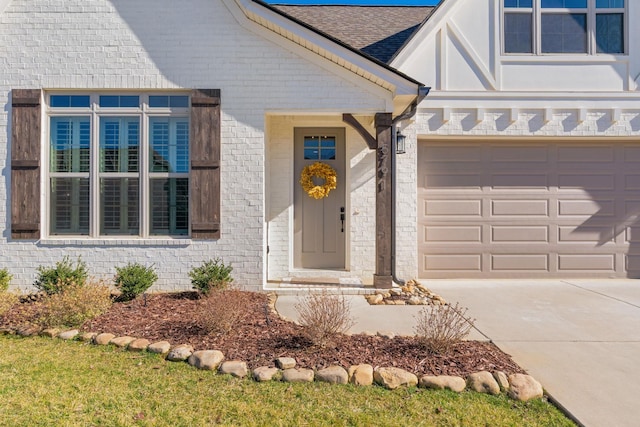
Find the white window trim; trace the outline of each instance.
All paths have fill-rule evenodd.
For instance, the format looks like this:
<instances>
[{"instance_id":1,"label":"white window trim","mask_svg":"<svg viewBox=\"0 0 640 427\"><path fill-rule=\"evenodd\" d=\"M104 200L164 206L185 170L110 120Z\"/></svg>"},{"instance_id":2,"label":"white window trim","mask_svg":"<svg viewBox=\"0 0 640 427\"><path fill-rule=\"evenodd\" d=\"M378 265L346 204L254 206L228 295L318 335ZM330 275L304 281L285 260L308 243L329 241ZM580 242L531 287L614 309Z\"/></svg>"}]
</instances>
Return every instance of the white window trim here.
<instances>
[{"instance_id":1,"label":"white window trim","mask_svg":"<svg viewBox=\"0 0 640 427\"><path fill-rule=\"evenodd\" d=\"M501 51L502 55L510 57L518 56L522 57L543 56L565 56L574 57L587 56L610 57L625 57L629 55L629 16L628 9L630 0L626 0L623 8L596 8L596 0L587 0L587 8L548 8L542 9L541 4L541 0L532 0L532 8L510 8L504 6L504 0L500 0L500 29ZM541 18L542 14L550 14L554 13L587 13L587 53L542 53L542 43ZM607 53L598 53L597 49L595 27L596 29L596 14L622 13L624 20L624 32L623 36L624 52L615 54ZM505 47L505 13L531 13L533 21L532 26L532 43L533 53L507 53Z\"/></svg>"},{"instance_id":2,"label":"white window trim","mask_svg":"<svg viewBox=\"0 0 640 427\"><path fill-rule=\"evenodd\" d=\"M190 171L186 173L158 173L149 171L149 117L173 117L190 118L190 108L149 107L149 96L190 96L187 92L155 92L61 91L53 90L45 92L45 113L43 118L45 135L43 139L43 163L42 184L45 188L43 224L44 228L43 240L48 241L135 241L139 242L143 240L162 241L172 240L189 241L191 221L189 217L189 231L187 235L151 235L150 178L155 177L190 178ZM101 175L115 178L136 176L141 182L138 202L140 219L139 220L139 235L100 235L100 203L99 184ZM140 117L139 172L107 173L99 171L100 117ZM89 235L51 234L51 177L89 177ZM89 172L70 173L50 171L51 153L51 117L89 117L91 129L90 154L90 165ZM90 107L51 107L50 99L51 95L90 95ZM127 107L99 107L99 99L100 95L129 96L139 96L141 106L137 108Z\"/></svg>"}]
</instances>

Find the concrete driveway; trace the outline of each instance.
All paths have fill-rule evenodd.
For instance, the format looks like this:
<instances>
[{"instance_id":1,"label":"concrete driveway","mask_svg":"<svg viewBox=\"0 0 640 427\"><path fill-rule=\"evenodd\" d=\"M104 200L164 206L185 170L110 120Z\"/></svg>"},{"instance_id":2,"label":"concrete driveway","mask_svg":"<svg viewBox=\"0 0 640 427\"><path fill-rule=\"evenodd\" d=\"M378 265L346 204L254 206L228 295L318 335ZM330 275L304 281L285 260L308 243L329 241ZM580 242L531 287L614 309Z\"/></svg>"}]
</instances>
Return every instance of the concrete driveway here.
<instances>
[{"instance_id":1,"label":"concrete driveway","mask_svg":"<svg viewBox=\"0 0 640 427\"><path fill-rule=\"evenodd\" d=\"M457 301L469 309L468 314L476 320L475 327L511 356L521 366L541 382L549 394L585 426L601 427L640 426L640 280L590 280L424 280L422 283L451 302Z\"/></svg>"}]
</instances>

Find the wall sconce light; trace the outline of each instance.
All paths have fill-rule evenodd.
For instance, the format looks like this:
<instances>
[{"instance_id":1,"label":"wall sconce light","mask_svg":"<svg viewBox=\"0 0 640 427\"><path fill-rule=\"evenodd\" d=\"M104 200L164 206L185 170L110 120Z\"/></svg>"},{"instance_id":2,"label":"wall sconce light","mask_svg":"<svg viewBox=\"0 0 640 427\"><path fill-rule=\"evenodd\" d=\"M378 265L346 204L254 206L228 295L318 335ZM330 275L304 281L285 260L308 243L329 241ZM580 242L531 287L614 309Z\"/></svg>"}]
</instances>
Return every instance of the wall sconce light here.
<instances>
[{"instance_id":1,"label":"wall sconce light","mask_svg":"<svg viewBox=\"0 0 640 427\"><path fill-rule=\"evenodd\" d=\"M406 153L405 148L406 136L404 135L399 131L397 131L395 136L396 142L396 154L404 154Z\"/></svg>"}]
</instances>

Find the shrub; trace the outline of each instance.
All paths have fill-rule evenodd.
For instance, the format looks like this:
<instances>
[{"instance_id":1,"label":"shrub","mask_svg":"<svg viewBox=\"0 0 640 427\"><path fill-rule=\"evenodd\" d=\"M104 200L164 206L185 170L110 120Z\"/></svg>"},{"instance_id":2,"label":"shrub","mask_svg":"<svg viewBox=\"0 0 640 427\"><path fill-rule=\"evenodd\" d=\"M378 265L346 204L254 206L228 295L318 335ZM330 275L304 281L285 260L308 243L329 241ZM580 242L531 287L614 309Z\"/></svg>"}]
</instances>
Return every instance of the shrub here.
<instances>
[{"instance_id":1,"label":"shrub","mask_svg":"<svg viewBox=\"0 0 640 427\"><path fill-rule=\"evenodd\" d=\"M39 324L45 327L61 326L68 327L77 327L81 325L86 321L94 318L106 312L112 304L110 288L99 283L92 283L85 285L79 285L75 284L68 286L60 292L49 296L42 302L43 307L41 316L36 320Z\"/></svg>"},{"instance_id":2,"label":"shrub","mask_svg":"<svg viewBox=\"0 0 640 427\"><path fill-rule=\"evenodd\" d=\"M354 320L351 314L351 308L349 303L343 295L330 294L324 290L320 293L311 293L294 306L299 316L299 322L305 329L305 333L308 339L314 344L322 347L326 346L329 342L336 334L345 333L354 325Z\"/></svg>"},{"instance_id":3,"label":"shrub","mask_svg":"<svg viewBox=\"0 0 640 427\"><path fill-rule=\"evenodd\" d=\"M474 320L466 318L466 308L460 308L457 302L455 306L448 305L442 305L423 308L416 317L417 319L415 330L417 337L422 346L432 353L447 353L458 343L467 337L474 323Z\"/></svg>"},{"instance_id":4,"label":"shrub","mask_svg":"<svg viewBox=\"0 0 640 427\"><path fill-rule=\"evenodd\" d=\"M116 267L115 285L121 292L120 300L125 301L131 301L151 287L158 277L154 270L153 266L146 267L138 263L129 263L123 267Z\"/></svg>"},{"instance_id":5,"label":"shrub","mask_svg":"<svg viewBox=\"0 0 640 427\"><path fill-rule=\"evenodd\" d=\"M0 269L0 292L7 291L10 283L13 277L6 268L2 268L4 269Z\"/></svg>"},{"instance_id":6,"label":"shrub","mask_svg":"<svg viewBox=\"0 0 640 427\"><path fill-rule=\"evenodd\" d=\"M49 295L55 294L60 292L67 287L73 285L82 286L86 281L88 274L86 265L79 256L74 267L68 256L65 256L62 261L57 262L55 267L46 267L40 266L37 268L38 276L34 284L37 289L45 292Z\"/></svg>"},{"instance_id":7,"label":"shrub","mask_svg":"<svg viewBox=\"0 0 640 427\"><path fill-rule=\"evenodd\" d=\"M231 273L234 268L230 265L226 265L221 258L216 258L213 260L205 261L201 266L193 268L189 273L193 287L206 295L213 289L226 289L233 280Z\"/></svg>"},{"instance_id":8,"label":"shrub","mask_svg":"<svg viewBox=\"0 0 640 427\"><path fill-rule=\"evenodd\" d=\"M199 302L197 314L197 322L202 329L209 333L216 333L224 335L230 332L234 325L238 323L241 318L245 304L243 302L243 292L236 290L216 290L207 294Z\"/></svg>"},{"instance_id":9,"label":"shrub","mask_svg":"<svg viewBox=\"0 0 640 427\"><path fill-rule=\"evenodd\" d=\"M0 316L1 316L12 308L19 300L19 296L13 293L5 291L0 291Z\"/></svg>"}]
</instances>

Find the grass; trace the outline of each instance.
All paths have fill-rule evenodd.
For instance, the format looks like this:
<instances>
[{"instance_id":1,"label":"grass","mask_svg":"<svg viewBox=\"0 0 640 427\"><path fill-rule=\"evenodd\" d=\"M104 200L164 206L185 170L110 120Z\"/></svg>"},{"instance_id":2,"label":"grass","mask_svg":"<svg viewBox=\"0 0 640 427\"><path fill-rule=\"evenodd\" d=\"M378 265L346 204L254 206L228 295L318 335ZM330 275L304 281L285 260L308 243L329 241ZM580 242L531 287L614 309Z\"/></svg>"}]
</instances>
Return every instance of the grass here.
<instances>
[{"instance_id":1,"label":"grass","mask_svg":"<svg viewBox=\"0 0 640 427\"><path fill-rule=\"evenodd\" d=\"M158 355L133 353L114 348L37 337L23 338L0 336L0 417L3 426L204 426L215 425L238 426L381 426L413 425L424 426L573 426L555 407L542 400L523 403L513 401L503 395L496 397L467 392L461 394L445 391L429 391L416 388L390 391L377 387L338 386L321 383L304 384L270 383L257 383L194 369L185 363L167 362Z\"/></svg>"}]
</instances>

